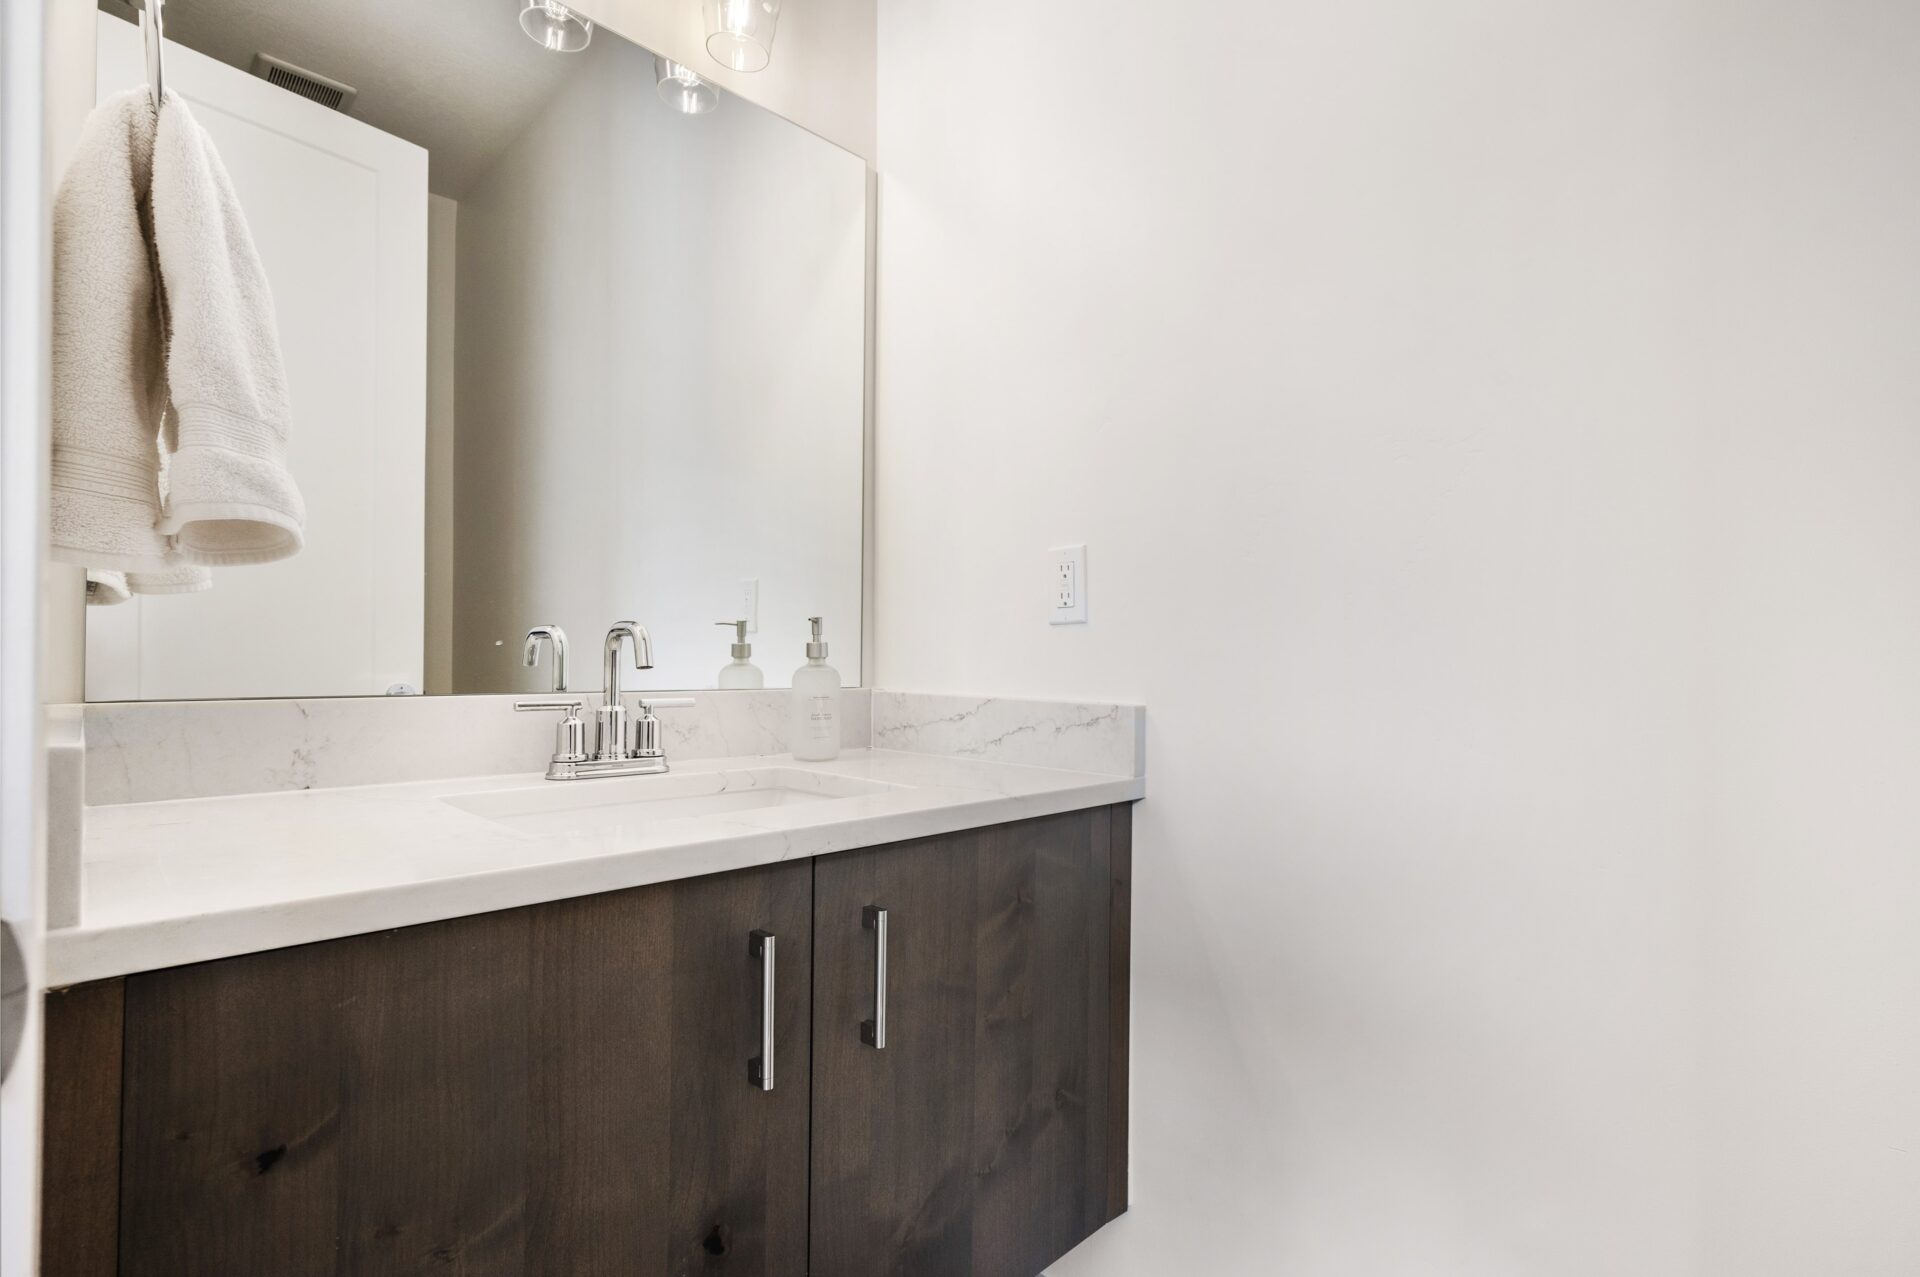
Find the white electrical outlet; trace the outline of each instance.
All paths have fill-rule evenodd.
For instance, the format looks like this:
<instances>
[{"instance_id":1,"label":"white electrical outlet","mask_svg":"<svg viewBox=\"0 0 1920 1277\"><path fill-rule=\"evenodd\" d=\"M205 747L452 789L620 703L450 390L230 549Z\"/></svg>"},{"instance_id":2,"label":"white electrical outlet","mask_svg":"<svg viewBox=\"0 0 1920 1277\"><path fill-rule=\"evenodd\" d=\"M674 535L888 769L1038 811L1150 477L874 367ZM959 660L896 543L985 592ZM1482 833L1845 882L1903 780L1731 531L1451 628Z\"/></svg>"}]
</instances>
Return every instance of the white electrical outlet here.
<instances>
[{"instance_id":1,"label":"white electrical outlet","mask_svg":"<svg viewBox=\"0 0 1920 1277\"><path fill-rule=\"evenodd\" d=\"M1088 619L1087 600L1087 560L1085 544L1053 548L1048 554L1049 623L1057 625L1085 623Z\"/></svg>"},{"instance_id":2,"label":"white electrical outlet","mask_svg":"<svg viewBox=\"0 0 1920 1277\"><path fill-rule=\"evenodd\" d=\"M748 623L748 633L758 633L758 588L759 582L757 578L745 578L740 582L739 607L737 617L746 619Z\"/></svg>"}]
</instances>

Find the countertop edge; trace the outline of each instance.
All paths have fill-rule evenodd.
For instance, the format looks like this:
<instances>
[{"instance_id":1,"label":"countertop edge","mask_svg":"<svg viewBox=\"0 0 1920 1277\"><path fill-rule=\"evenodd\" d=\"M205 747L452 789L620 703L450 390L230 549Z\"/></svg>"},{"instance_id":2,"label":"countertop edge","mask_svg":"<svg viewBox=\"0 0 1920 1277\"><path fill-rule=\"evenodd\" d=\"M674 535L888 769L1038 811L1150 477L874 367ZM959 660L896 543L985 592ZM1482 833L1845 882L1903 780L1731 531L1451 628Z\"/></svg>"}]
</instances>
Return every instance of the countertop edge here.
<instances>
[{"instance_id":1,"label":"countertop edge","mask_svg":"<svg viewBox=\"0 0 1920 1277\"><path fill-rule=\"evenodd\" d=\"M1021 795L995 794L936 808L865 816L792 830L751 830L690 845L550 862L220 912L95 928L78 927L48 932L45 938L46 986L53 988L486 913L900 842L1143 799L1146 778L1114 776L1067 788ZM274 935L270 944L260 941L263 929Z\"/></svg>"}]
</instances>

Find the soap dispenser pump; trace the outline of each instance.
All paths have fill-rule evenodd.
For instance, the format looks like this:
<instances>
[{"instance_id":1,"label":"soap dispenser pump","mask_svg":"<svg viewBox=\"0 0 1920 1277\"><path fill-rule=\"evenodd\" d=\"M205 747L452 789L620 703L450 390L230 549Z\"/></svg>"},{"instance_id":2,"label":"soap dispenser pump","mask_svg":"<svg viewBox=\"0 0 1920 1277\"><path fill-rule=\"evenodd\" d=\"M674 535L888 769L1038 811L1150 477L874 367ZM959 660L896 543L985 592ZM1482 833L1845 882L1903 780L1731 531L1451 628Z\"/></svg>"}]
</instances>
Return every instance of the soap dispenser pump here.
<instances>
[{"instance_id":1,"label":"soap dispenser pump","mask_svg":"<svg viewBox=\"0 0 1920 1277\"><path fill-rule=\"evenodd\" d=\"M807 663L798 669L793 676L790 721L790 750L795 758L804 761L827 761L837 757L840 747L840 717L841 683L838 672L826 664L828 647L823 637L823 620L819 617L810 617L811 639L806 646Z\"/></svg>"},{"instance_id":2,"label":"soap dispenser pump","mask_svg":"<svg viewBox=\"0 0 1920 1277\"><path fill-rule=\"evenodd\" d=\"M751 648L747 641L748 620L715 622L718 626L734 628L736 632L730 651L733 660L718 673L717 686L721 689L759 689L764 687L764 676L761 670L750 662Z\"/></svg>"}]
</instances>

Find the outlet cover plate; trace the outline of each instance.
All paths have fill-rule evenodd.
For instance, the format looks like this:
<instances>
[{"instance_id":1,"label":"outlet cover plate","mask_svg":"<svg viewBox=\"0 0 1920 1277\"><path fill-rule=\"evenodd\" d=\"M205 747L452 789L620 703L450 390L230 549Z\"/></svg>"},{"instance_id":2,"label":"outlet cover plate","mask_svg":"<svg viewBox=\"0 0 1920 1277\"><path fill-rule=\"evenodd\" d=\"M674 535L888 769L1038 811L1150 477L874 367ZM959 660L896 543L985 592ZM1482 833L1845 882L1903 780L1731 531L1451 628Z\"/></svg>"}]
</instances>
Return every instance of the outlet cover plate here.
<instances>
[{"instance_id":1,"label":"outlet cover plate","mask_svg":"<svg viewBox=\"0 0 1920 1277\"><path fill-rule=\"evenodd\" d=\"M1054 625L1083 624L1088 620L1087 552L1084 544L1051 548L1048 554L1047 570L1049 609L1049 623Z\"/></svg>"}]
</instances>

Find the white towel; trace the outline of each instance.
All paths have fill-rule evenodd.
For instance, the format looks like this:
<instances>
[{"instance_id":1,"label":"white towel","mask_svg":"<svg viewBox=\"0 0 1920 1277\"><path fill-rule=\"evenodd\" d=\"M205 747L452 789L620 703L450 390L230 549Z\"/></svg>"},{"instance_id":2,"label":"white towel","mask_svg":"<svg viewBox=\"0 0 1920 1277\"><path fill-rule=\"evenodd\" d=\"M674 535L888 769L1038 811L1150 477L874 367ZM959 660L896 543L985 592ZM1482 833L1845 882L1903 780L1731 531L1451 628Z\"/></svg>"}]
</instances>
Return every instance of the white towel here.
<instances>
[{"instance_id":1,"label":"white towel","mask_svg":"<svg viewBox=\"0 0 1920 1277\"><path fill-rule=\"evenodd\" d=\"M213 565L269 562L296 554L303 544L304 503L286 465L289 406L270 290L235 192L211 141L177 94L167 93L160 116L151 167L154 236L169 326L166 368L174 419L160 532L173 535L186 561Z\"/></svg>"},{"instance_id":2,"label":"white towel","mask_svg":"<svg viewBox=\"0 0 1920 1277\"><path fill-rule=\"evenodd\" d=\"M122 93L102 104L87 120L77 150L56 194L53 223L51 548L54 558L92 568L161 571L180 566L157 524L159 513L159 436L166 396L162 367L162 335L150 248L147 199L155 130L154 112L145 89Z\"/></svg>"}]
</instances>

